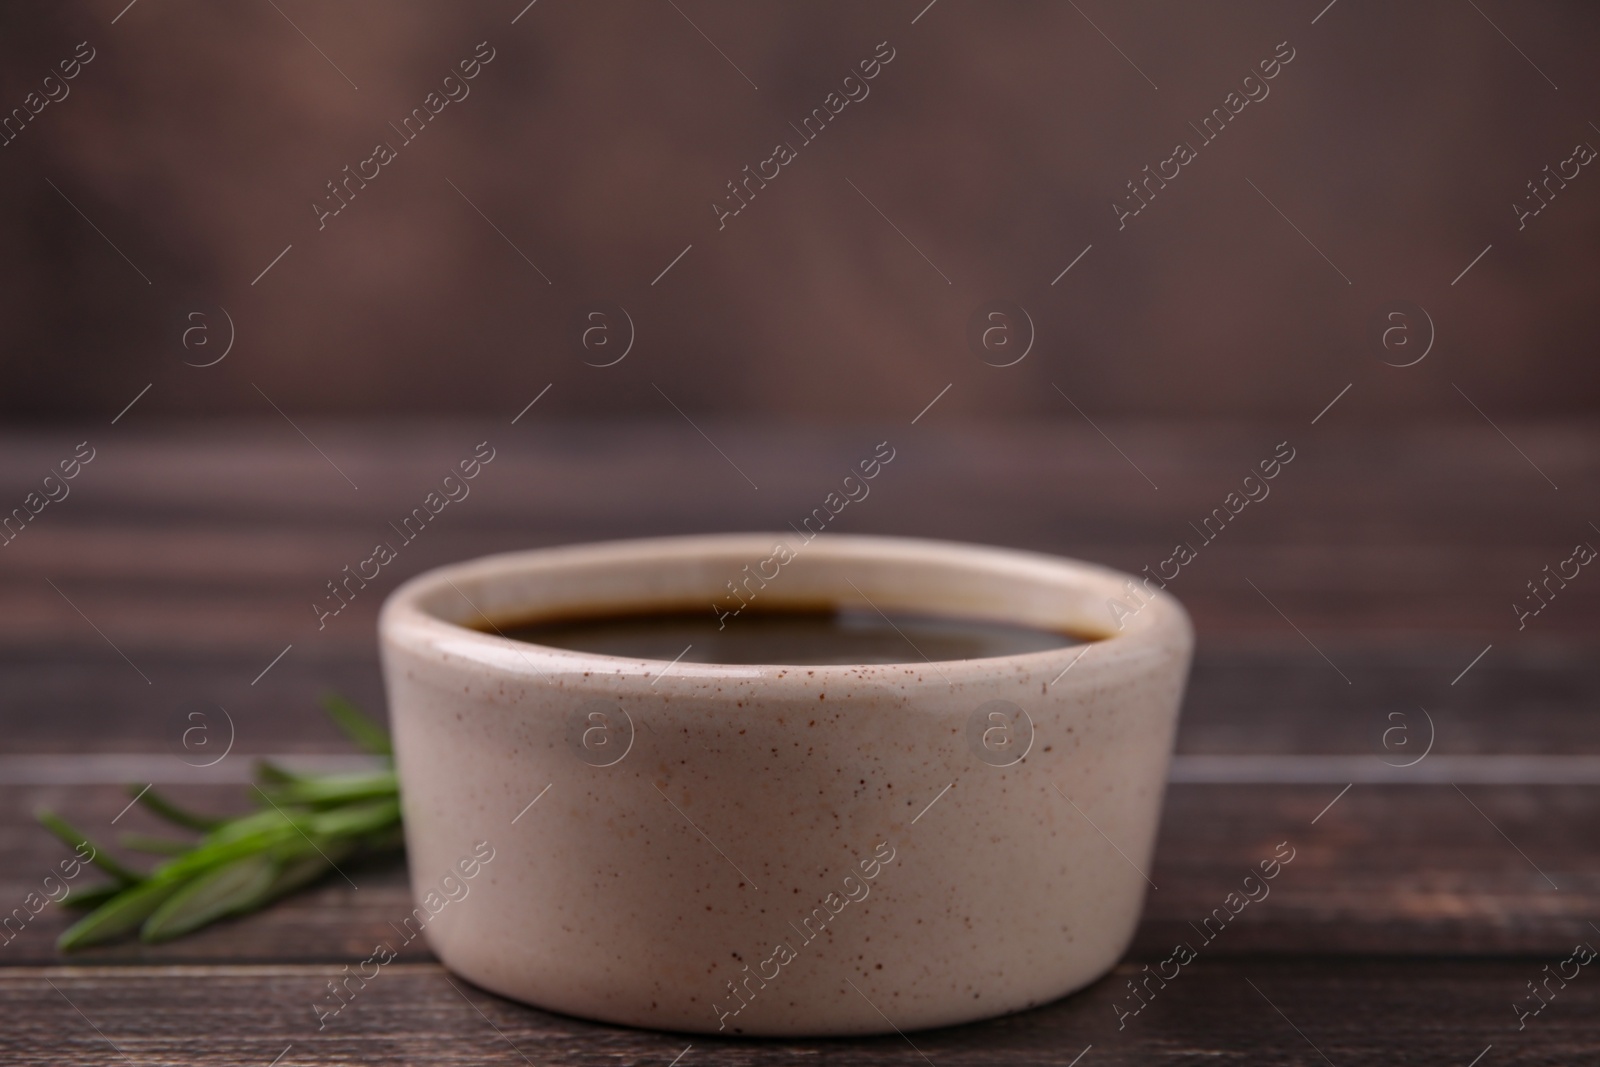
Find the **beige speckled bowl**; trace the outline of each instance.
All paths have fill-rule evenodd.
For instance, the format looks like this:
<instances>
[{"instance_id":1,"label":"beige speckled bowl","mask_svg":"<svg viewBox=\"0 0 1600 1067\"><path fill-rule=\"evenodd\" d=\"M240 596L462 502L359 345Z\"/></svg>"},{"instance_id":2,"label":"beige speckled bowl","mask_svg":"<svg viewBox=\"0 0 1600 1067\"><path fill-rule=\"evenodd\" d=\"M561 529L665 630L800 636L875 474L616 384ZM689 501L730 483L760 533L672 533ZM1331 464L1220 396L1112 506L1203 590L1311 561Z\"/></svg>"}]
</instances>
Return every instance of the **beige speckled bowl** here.
<instances>
[{"instance_id":1,"label":"beige speckled bowl","mask_svg":"<svg viewBox=\"0 0 1600 1067\"><path fill-rule=\"evenodd\" d=\"M1063 996L1104 974L1127 947L1140 913L1193 633L1184 611L1165 593L1130 595L1128 576L1084 563L1023 552L910 539L742 534L631 541L504 554L435 570L405 583L386 602L379 624L417 910L410 920L448 967L486 989L556 1011L640 1027L753 1035L862 1034L948 1025L1019 1010ZM534 646L468 628L486 618L712 604L746 565L776 574L759 593L765 606L822 602L1003 620L1103 637L1091 645L990 659L861 666L734 666L635 660ZM781 542L794 558L768 564Z\"/></svg>"}]
</instances>

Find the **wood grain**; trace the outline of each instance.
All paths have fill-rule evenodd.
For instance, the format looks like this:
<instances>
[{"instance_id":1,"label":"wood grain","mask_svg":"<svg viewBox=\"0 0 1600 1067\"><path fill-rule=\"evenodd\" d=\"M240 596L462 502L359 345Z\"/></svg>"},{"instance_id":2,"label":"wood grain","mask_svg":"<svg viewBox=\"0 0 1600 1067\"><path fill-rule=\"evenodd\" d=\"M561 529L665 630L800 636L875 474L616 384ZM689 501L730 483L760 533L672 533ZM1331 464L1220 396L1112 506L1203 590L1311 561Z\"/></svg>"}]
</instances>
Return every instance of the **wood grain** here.
<instances>
[{"instance_id":1,"label":"wood grain","mask_svg":"<svg viewBox=\"0 0 1600 1067\"><path fill-rule=\"evenodd\" d=\"M1116 1007L1136 1004L1126 988L1144 966L1131 961L1079 994L1020 1014L962 1027L859 1040L744 1041L608 1027L503 1001L429 964L391 964L319 1033L312 1004L341 969L328 965L73 967L0 970L0 993L8 1007L0 1034L10 1062L19 1066L123 1062L209 1064L321 1063L408 1064L668 1064L681 1053L680 1064L934 1064L944 1067L998 1063L1066 1067L1074 1064L1224 1063L1358 1067L1408 1062L1465 1065L1492 1044L1494 1064L1584 1063L1600 1043L1600 982L1582 974L1519 1032L1512 1004L1525 982L1540 974L1546 958L1457 961L1200 957L1119 1029ZM857 996L841 982L840 996Z\"/></svg>"},{"instance_id":2,"label":"wood grain","mask_svg":"<svg viewBox=\"0 0 1600 1067\"><path fill-rule=\"evenodd\" d=\"M1591 787L1468 787L1464 794L1449 786L1355 786L1323 814L1339 786L1170 786L1151 877L1159 889L1149 893L1134 952L1164 956L1179 941L1198 943L1202 924L1281 841L1297 851L1265 900L1247 907L1205 946L1208 954L1337 954L1469 956L1482 953L1554 953L1595 932L1586 925L1600 915L1600 808ZM156 947L127 941L75 954L73 962L299 962L362 957L412 906L403 871L397 862L346 871L358 890L337 876L263 913ZM18 904L68 851L31 823L26 813L42 803L62 812L93 837L113 841L108 823L128 802L120 789L102 787L0 788L0 841L8 858L0 888L8 907ZM58 961L51 942L73 916L52 906L33 919L20 937L0 949L0 965ZM207 787L170 791L200 810L241 810L244 789ZM136 808L117 822L118 831L165 832L160 823ZM426 952L417 943L406 949L408 958L424 958Z\"/></svg>"},{"instance_id":3,"label":"wood grain","mask_svg":"<svg viewBox=\"0 0 1600 1067\"><path fill-rule=\"evenodd\" d=\"M1600 431L1569 425L1509 427L1563 485L1556 493L1488 427L1404 430L1278 423L1224 426L1102 422L1115 447L1087 425L766 427L709 424L703 428L762 485L754 491L687 424L570 426L523 424L305 425L358 491L281 423L141 431L100 428L0 435L0 500L21 499L44 469L86 436L101 450L62 500L0 551L0 749L5 755L169 752L175 711L197 704L226 707L238 727L234 761L261 752L348 752L314 702L329 687L381 708L373 628L381 597L399 581L435 564L481 553L596 538L783 526L809 511L862 449L889 438L899 452L870 497L841 516L838 529L986 541L1092 558L1133 570L1161 559L1278 441L1292 440L1297 458L1171 585L1196 619L1200 641L1177 746L1181 753L1411 755L1382 747L1397 713L1419 735L1427 708L1436 754L1600 754L1591 711L1600 699L1600 577L1575 579L1520 630L1510 604L1578 539L1600 539L1582 505L1600 486ZM1221 783L1169 788L1143 923L1118 974L1069 999L991 1023L913 1036L931 1062L1072 1064L1121 1063L1468 1063L1492 1042L1489 1064L1572 1062L1600 1044L1600 980L1585 974L1518 1034L1510 1003L1578 940L1600 941L1600 798L1592 787L1526 783L1498 786ZM607 1028L514 1005L447 978L421 944L410 946L363 1001L320 1034L308 1005L329 973L364 956L410 903L403 868L393 861L350 870L275 908L164 946L108 945L63 961L51 943L71 917L49 907L0 950L0 1058L13 1063L213 1062L294 1063L668 1063L693 1042L682 1062L923 1062L906 1040L750 1043ZM66 851L33 824L32 809L49 804L98 836L158 829L118 788L65 779L46 785L0 785L0 911L17 906ZM456 459L487 437L499 451L473 488L323 631L308 606L343 565L361 557ZM1126 979L1185 940L1280 840L1298 851L1268 897L1202 946L1200 960L1120 1033L1112 1007ZM240 788L179 784L170 791L198 808L241 808Z\"/></svg>"}]
</instances>

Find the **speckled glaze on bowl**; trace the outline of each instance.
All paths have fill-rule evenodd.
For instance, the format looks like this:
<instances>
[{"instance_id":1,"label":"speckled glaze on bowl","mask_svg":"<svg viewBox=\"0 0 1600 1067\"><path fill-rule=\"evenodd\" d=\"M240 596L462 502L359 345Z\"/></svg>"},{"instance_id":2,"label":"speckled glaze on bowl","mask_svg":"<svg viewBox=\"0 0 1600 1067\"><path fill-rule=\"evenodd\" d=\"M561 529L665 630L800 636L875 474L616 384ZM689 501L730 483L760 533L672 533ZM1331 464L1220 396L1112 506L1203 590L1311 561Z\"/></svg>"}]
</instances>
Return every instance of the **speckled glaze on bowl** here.
<instances>
[{"instance_id":1,"label":"speckled glaze on bowl","mask_svg":"<svg viewBox=\"0 0 1600 1067\"><path fill-rule=\"evenodd\" d=\"M602 1021L669 1030L754 1035L839 1035L907 1031L1015 1012L1066 995L1108 972L1128 945L1140 913L1193 635L1178 602L1157 592L1131 618L1108 603L1134 604L1126 575L1088 564L1019 551L899 538L739 534L629 541L502 554L436 570L409 581L389 596L380 619L382 655L401 782L411 877L429 944L449 968L482 987L537 1006ZM472 629L488 619L710 605L783 543L793 555L758 592L763 606L835 604L1012 621L1102 638L1085 646L988 659L952 661L859 666L736 666L626 659L536 646ZM493 850L489 861L448 900L439 891L460 860Z\"/></svg>"}]
</instances>

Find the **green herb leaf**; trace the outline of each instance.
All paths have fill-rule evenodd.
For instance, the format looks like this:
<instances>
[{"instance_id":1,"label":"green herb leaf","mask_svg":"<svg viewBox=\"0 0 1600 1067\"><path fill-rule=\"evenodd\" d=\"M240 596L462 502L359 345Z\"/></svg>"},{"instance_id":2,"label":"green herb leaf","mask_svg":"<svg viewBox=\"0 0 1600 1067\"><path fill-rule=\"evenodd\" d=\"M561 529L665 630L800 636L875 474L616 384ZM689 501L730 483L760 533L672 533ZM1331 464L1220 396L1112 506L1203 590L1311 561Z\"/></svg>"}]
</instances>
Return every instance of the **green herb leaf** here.
<instances>
[{"instance_id":1,"label":"green herb leaf","mask_svg":"<svg viewBox=\"0 0 1600 1067\"><path fill-rule=\"evenodd\" d=\"M366 751L379 755L392 756L392 743L387 731L373 719L348 700L336 694L330 693L323 696L321 703L323 707L336 724L349 738Z\"/></svg>"},{"instance_id":2,"label":"green herb leaf","mask_svg":"<svg viewBox=\"0 0 1600 1067\"><path fill-rule=\"evenodd\" d=\"M124 848L136 851L156 854L175 855L183 853L193 847L192 842L133 833L126 833L119 836L119 842Z\"/></svg>"},{"instance_id":3,"label":"green herb leaf","mask_svg":"<svg viewBox=\"0 0 1600 1067\"><path fill-rule=\"evenodd\" d=\"M146 787L136 798L159 816L171 823L190 829L201 831L211 830L225 822L224 818L206 816L191 812L173 803L152 788ZM129 785L128 790L133 793L141 787Z\"/></svg>"},{"instance_id":4,"label":"green herb leaf","mask_svg":"<svg viewBox=\"0 0 1600 1067\"><path fill-rule=\"evenodd\" d=\"M72 848L93 850L92 861L115 880L70 894L62 902L66 907L95 909L63 933L57 943L64 952L140 931L144 941L156 942L178 937L226 916L245 913L314 882L349 857L391 851L404 845L398 782L393 768L352 774L308 775L262 761L257 765L259 810L232 817L210 817L183 809L146 787L136 798L167 821L203 833L195 843L131 833L120 838L126 847L170 856L145 876L124 867L54 813L40 811L39 820ZM340 697L324 702L335 723L366 750L390 757L391 745L383 728Z\"/></svg>"},{"instance_id":5,"label":"green herb leaf","mask_svg":"<svg viewBox=\"0 0 1600 1067\"><path fill-rule=\"evenodd\" d=\"M312 852L285 863L265 895L265 900L272 900L315 882L334 869L333 865L352 850L348 847L334 846L335 851L329 852L326 858L321 854Z\"/></svg>"},{"instance_id":6,"label":"green herb leaf","mask_svg":"<svg viewBox=\"0 0 1600 1067\"><path fill-rule=\"evenodd\" d=\"M291 783L305 780L303 776L294 773L271 761L264 759L257 759L255 765L257 778L264 783Z\"/></svg>"},{"instance_id":7,"label":"green herb leaf","mask_svg":"<svg viewBox=\"0 0 1600 1067\"><path fill-rule=\"evenodd\" d=\"M303 779L270 788L263 788L263 792L275 803L282 805L305 804L315 806L324 806L396 795L398 788L397 776L393 770L368 773L336 774Z\"/></svg>"},{"instance_id":8,"label":"green herb leaf","mask_svg":"<svg viewBox=\"0 0 1600 1067\"><path fill-rule=\"evenodd\" d=\"M141 929L141 941L152 942L170 940L231 914L246 910L263 902L278 873L279 864L269 853L255 853L225 864L195 878L169 897L145 920Z\"/></svg>"},{"instance_id":9,"label":"green herb leaf","mask_svg":"<svg viewBox=\"0 0 1600 1067\"><path fill-rule=\"evenodd\" d=\"M252 854L269 852L302 839L299 825L280 815L275 824L253 830L249 833L222 840L203 841L199 846L158 866L149 877L161 880L186 879Z\"/></svg>"},{"instance_id":10,"label":"green herb leaf","mask_svg":"<svg viewBox=\"0 0 1600 1067\"><path fill-rule=\"evenodd\" d=\"M180 882L146 882L121 891L109 901L64 931L57 940L57 947L64 952L111 940L135 930L169 897L180 888Z\"/></svg>"},{"instance_id":11,"label":"green herb leaf","mask_svg":"<svg viewBox=\"0 0 1600 1067\"><path fill-rule=\"evenodd\" d=\"M142 881L142 876L118 863L102 849L94 845L89 839L59 816L46 809L41 809L35 814L42 824L75 851L80 851L82 847L88 846L93 858L89 860L112 878L123 884L134 884Z\"/></svg>"},{"instance_id":12,"label":"green herb leaf","mask_svg":"<svg viewBox=\"0 0 1600 1067\"><path fill-rule=\"evenodd\" d=\"M308 827L313 834L332 837L352 837L377 831L397 823L400 818L400 805L397 796L386 799L367 802L316 813L307 819Z\"/></svg>"},{"instance_id":13,"label":"green herb leaf","mask_svg":"<svg viewBox=\"0 0 1600 1067\"><path fill-rule=\"evenodd\" d=\"M60 901L61 906L75 910L84 910L99 906L125 890L126 886L121 883L105 883L70 892L67 896Z\"/></svg>"}]
</instances>

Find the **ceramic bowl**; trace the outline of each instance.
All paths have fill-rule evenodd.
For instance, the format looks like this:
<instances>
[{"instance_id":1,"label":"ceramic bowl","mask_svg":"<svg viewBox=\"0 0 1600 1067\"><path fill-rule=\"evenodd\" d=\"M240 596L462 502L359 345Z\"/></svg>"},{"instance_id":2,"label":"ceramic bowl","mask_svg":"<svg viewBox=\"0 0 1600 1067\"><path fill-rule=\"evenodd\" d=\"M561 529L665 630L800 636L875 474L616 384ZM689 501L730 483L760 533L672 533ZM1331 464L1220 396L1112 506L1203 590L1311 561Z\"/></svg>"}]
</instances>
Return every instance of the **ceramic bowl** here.
<instances>
[{"instance_id":1,"label":"ceramic bowl","mask_svg":"<svg viewBox=\"0 0 1600 1067\"><path fill-rule=\"evenodd\" d=\"M384 604L379 628L417 909L396 926L419 931L446 966L482 988L553 1011L639 1027L745 1035L840 1035L917 1030L1014 1012L1061 997L1107 973L1127 947L1140 915L1193 636L1185 613L1173 598L1124 574L1086 563L1012 550L900 538L742 534L625 541L502 554L434 570L404 583ZM506 620L665 609L726 610L729 583L758 572L762 607L826 604L1021 623L1093 639L1086 645L986 659L925 662L908 647L905 663L847 666L725 665L630 659L539 646L493 633Z\"/></svg>"}]
</instances>

